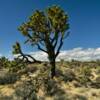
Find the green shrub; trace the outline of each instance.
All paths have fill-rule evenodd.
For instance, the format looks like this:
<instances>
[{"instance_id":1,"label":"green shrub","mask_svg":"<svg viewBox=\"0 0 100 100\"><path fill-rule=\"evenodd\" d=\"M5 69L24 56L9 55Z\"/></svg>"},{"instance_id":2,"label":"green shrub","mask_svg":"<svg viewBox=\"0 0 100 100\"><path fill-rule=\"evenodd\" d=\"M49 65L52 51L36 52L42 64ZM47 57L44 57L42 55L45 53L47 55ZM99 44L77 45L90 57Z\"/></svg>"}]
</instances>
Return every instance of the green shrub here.
<instances>
[{"instance_id":1,"label":"green shrub","mask_svg":"<svg viewBox=\"0 0 100 100\"><path fill-rule=\"evenodd\" d=\"M5 57L1 57L0 60L0 69L7 68L10 66L10 61Z\"/></svg>"},{"instance_id":2,"label":"green shrub","mask_svg":"<svg viewBox=\"0 0 100 100\"><path fill-rule=\"evenodd\" d=\"M67 81L71 81L75 80L76 76L74 72L71 70L69 69L65 71L63 77L63 79L66 83Z\"/></svg>"},{"instance_id":3,"label":"green shrub","mask_svg":"<svg viewBox=\"0 0 100 100\"><path fill-rule=\"evenodd\" d=\"M92 84L92 87L95 88L100 89L100 76L98 76Z\"/></svg>"},{"instance_id":4,"label":"green shrub","mask_svg":"<svg viewBox=\"0 0 100 100\"><path fill-rule=\"evenodd\" d=\"M98 66L96 70L97 70L96 73L97 74L99 74L100 76L100 66Z\"/></svg>"},{"instance_id":5,"label":"green shrub","mask_svg":"<svg viewBox=\"0 0 100 100\"><path fill-rule=\"evenodd\" d=\"M100 84L100 76L98 76L95 81Z\"/></svg>"},{"instance_id":6,"label":"green shrub","mask_svg":"<svg viewBox=\"0 0 100 100\"><path fill-rule=\"evenodd\" d=\"M82 68L80 74L84 76L91 76L91 68L86 66Z\"/></svg>"},{"instance_id":7,"label":"green shrub","mask_svg":"<svg viewBox=\"0 0 100 100\"><path fill-rule=\"evenodd\" d=\"M81 69L80 73L78 77L78 81L81 85L86 86L88 86L89 83L90 85L91 81L90 76L92 75L91 72L91 68L86 66L85 66L82 68Z\"/></svg>"},{"instance_id":8,"label":"green shrub","mask_svg":"<svg viewBox=\"0 0 100 100\"><path fill-rule=\"evenodd\" d=\"M0 84L2 85L7 84L11 84L16 82L19 78L19 76L17 74L13 73L8 73L2 76L0 76Z\"/></svg>"},{"instance_id":9,"label":"green shrub","mask_svg":"<svg viewBox=\"0 0 100 100\"><path fill-rule=\"evenodd\" d=\"M9 70L11 72L16 72L25 68L26 68L26 66L27 64L21 60L16 58L16 59L13 60L10 65Z\"/></svg>"},{"instance_id":10,"label":"green shrub","mask_svg":"<svg viewBox=\"0 0 100 100\"><path fill-rule=\"evenodd\" d=\"M0 100L13 100L15 99L11 96L0 95Z\"/></svg>"},{"instance_id":11,"label":"green shrub","mask_svg":"<svg viewBox=\"0 0 100 100\"><path fill-rule=\"evenodd\" d=\"M23 83L18 85L15 92L16 96L18 96L18 97L22 99L20 100L37 100L37 97L35 91L36 88L32 82L23 82Z\"/></svg>"},{"instance_id":12,"label":"green shrub","mask_svg":"<svg viewBox=\"0 0 100 100\"><path fill-rule=\"evenodd\" d=\"M79 76L77 80L78 80L79 83L83 86L88 86L89 83L91 83L91 79L90 81L89 77L85 76Z\"/></svg>"}]
</instances>

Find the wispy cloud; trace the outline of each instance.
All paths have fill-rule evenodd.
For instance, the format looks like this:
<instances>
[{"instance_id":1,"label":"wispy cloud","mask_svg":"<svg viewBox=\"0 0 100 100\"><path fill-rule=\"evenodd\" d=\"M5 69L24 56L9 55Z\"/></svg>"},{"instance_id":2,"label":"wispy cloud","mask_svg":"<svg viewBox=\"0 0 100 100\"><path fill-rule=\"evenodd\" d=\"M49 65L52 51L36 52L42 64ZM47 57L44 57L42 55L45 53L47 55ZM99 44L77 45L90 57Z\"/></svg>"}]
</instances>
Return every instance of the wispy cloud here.
<instances>
[{"instance_id":1,"label":"wispy cloud","mask_svg":"<svg viewBox=\"0 0 100 100\"><path fill-rule=\"evenodd\" d=\"M67 60L65 61L73 59L81 61L87 61L100 59L100 48L89 48L85 49L81 48L75 48L71 50L69 50L61 51L58 57L57 56L57 61L61 60L62 59ZM46 61L47 61L47 54L44 53L44 52L38 51L40 52L34 52L30 53L32 56L39 60Z\"/></svg>"},{"instance_id":2,"label":"wispy cloud","mask_svg":"<svg viewBox=\"0 0 100 100\"><path fill-rule=\"evenodd\" d=\"M64 59L66 61L72 60L73 59L81 61L87 61L100 59L100 48L89 48L85 49L81 48L73 48L75 49L61 51L59 55L56 60L59 61L62 59ZM47 54L43 52L39 51L35 52L28 53L38 60L44 61L48 61Z\"/></svg>"}]
</instances>

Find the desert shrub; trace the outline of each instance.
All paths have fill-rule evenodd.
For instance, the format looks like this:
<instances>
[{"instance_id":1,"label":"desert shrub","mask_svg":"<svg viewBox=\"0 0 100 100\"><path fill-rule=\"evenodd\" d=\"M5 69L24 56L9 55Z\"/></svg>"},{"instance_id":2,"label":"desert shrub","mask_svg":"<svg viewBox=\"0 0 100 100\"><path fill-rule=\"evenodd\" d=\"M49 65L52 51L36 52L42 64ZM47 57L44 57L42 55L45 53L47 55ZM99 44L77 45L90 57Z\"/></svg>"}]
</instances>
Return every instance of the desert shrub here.
<instances>
[{"instance_id":1,"label":"desert shrub","mask_svg":"<svg viewBox=\"0 0 100 100\"><path fill-rule=\"evenodd\" d=\"M98 66L96 70L97 70L96 73L97 74L99 74L100 76L100 66Z\"/></svg>"},{"instance_id":2,"label":"desert shrub","mask_svg":"<svg viewBox=\"0 0 100 100\"><path fill-rule=\"evenodd\" d=\"M13 100L15 99L11 96L0 95L0 100Z\"/></svg>"},{"instance_id":3,"label":"desert shrub","mask_svg":"<svg viewBox=\"0 0 100 100\"><path fill-rule=\"evenodd\" d=\"M80 74L86 76L91 76L91 68L86 66L82 68L81 69Z\"/></svg>"},{"instance_id":4,"label":"desert shrub","mask_svg":"<svg viewBox=\"0 0 100 100\"><path fill-rule=\"evenodd\" d=\"M89 83L90 85L91 81L89 77L82 75L83 76L79 76L77 79L77 80L82 86L86 86L87 87Z\"/></svg>"},{"instance_id":5,"label":"desert shrub","mask_svg":"<svg viewBox=\"0 0 100 100\"><path fill-rule=\"evenodd\" d=\"M95 81L98 83L100 83L100 76L98 76Z\"/></svg>"},{"instance_id":6,"label":"desert shrub","mask_svg":"<svg viewBox=\"0 0 100 100\"><path fill-rule=\"evenodd\" d=\"M8 68L10 65L10 61L5 57L1 57L0 60L0 68Z\"/></svg>"},{"instance_id":7,"label":"desert shrub","mask_svg":"<svg viewBox=\"0 0 100 100\"><path fill-rule=\"evenodd\" d=\"M75 88L83 86L76 80L72 82L74 83L73 84Z\"/></svg>"},{"instance_id":8,"label":"desert shrub","mask_svg":"<svg viewBox=\"0 0 100 100\"><path fill-rule=\"evenodd\" d=\"M56 77L60 79L62 81L64 75L62 70L57 69L56 72Z\"/></svg>"},{"instance_id":9,"label":"desert shrub","mask_svg":"<svg viewBox=\"0 0 100 100\"><path fill-rule=\"evenodd\" d=\"M44 86L45 87L47 83L48 85L48 81L50 80L49 74L48 76L48 72L44 72L46 73L39 73L36 78L33 79L33 83L36 87L36 91L40 90L38 89L42 87L40 86Z\"/></svg>"},{"instance_id":10,"label":"desert shrub","mask_svg":"<svg viewBox=\"0 0 100 100\"><path fill-rule=\"evenodd\" d=\"M25 69L29 72L33 73L37 71L39 69L36 67L28 67Z\"/></svg>"},{"instance_id":11,"label":"desert shrub","mask_svg":"<svg viewBox=\"0 0 100 100\"><path fill-rule=\"evenodd\" d=\"M13 73L8 73L2 76L0 76L0 84L4 85L5 84L11 84L16 82L19 78L19 76L17 74Z\"/></svg>"},{"instance_id":12,"label":"desert shrub","mask_svg":"<svg viewBox=\"0 0 100 100\"><path fill-rule=\"evenodd\" d=\"M20 70L19 69L17 73L20 75L32 73L36 72L38 68L36 67L26 67L24 68Z\"/></svg>"},{"instance_id":13,"label":"desert shrub","mask_svg":"<svg viewBox=\"0 0 100 100\"><path fill-rule=\"evenodd\" d=\"M33 83L29 82L23 82L23 83L18 85L15 92L16 96L17 96L22 100L37 100L37 97L35 91L36 88Z\"/></svg>"},{"instance_id":14,"label":"desert shrub","mask_svg":"<svg viewBox=\"0 0 100 100\"><path fill-rule=\"evenodd\" d=\"M86 96L80 95L79 96L78 94L74 96L73 99L78 100L88 100Z\"/></svg>"},{"instance_id":15,"label":"desert shrub","mask_svg":"<svg viewBox=\"0 0 100 100\"><path fill-rule=\"evenodd\" d=\"M97 59L96 62L100 67L100 59Z\"/></svg>"},{"instance_id":16,"label":"desert shrub","mask_svg":"<svg viewBox=\"0 0 100 100\"><path fill-rule=\"evenodd\" d=\"M93 88L98 88L96 89L100 88L100 77L99 75L91 85Z\"/></svg>"},{"instance_id":17,"label":"desert shrub","mask_svg":"<svg viewBox=\"0 0 100 100\"><path fill-rule=\"evenodd\" d=\"M63 90L58 86L56 81L51 79L45 79L43 83L43 90L45 94L45 95L49 96L53 96L57 95L57 96L65 94L64 90Z\"/></svg>"},{"instance_id":18,"label":"desert shrub","mask_svg":"<svg viewBox=\"0 0 100 100\"><path fill-rule=\"evenodd\" d=\"M48 79L44 81L44 86L45 90L44 90L47 95L54 95L52 94L56 93L57 86L54 80L48 80Z\"/></svg>"},{"instance_id":19,"label":"desert shrub","mask_svg":"<svg viewBox=\"0 0 100 100\"><path fill-rule=\"evenodd\" d=\"M76 75L75 74L72 70L68 69L64 72L63 80L66 81L64 82L71 81L75 80Z\"/></svg>"},{"instance_id":20,"label":"desert shrub","mask_svg":"<svg viewBox=\"0 0 100 100\"><path fill-rule=\"evenodd\" d=\"M54 100L71 100L68 96L67 94L63 94L61 95L56 95L54 96Z\"/></svg>"},{"instance_id":21,"label":"desert shrub","mask_svg":"<svg viewBox=\"0 0 100 100\"><path fill-rule=\"evenodd\" d=\"M91 81L90 76L92 75L91 72L91 68L87 66L83 66L85 67L82 67L79 74L77 80L78 78L78 82L84 86L88 86L89 83L90 85Z\"/></svg>"},{"instance_id":22,"label":"desert shrub","mask_svg":"<svg viewBox=\"0 0 100 100\"><path fill-rule=\"evenodd\" d=\"M40 66L40 73L46 73L44 72L50 71L51 67L47 65L48 66L43 66L43 64L41 68Z\"/></svg>"},{"instance_id":23,"label":"desert shrub","mask_svg":"<svg viewBox=\"0 0 100 100\"><path fill-rule=\"evenodd\" d=\"M35 90L37 93L39 89L42 89L46 95L53 95L58 91L56 83L54 80L50 79L50 76L47 74L49 74L48 70L44 72L44 73L40 71L41 72L37 75L38 76L32 79L33 86L35 86Z\"/></svg>"},{"instance_id":24,"label":"desert shrub","mask_svg":"<svg viewBox=\"0 0 100 100\"><path fill-rule=\"evenodd\" d=\"M11 63L9 69L10 72L16 72L25 68L26 68L26 66L27 64L20 59L14 59Z\"/></svg>"}]
</instances>

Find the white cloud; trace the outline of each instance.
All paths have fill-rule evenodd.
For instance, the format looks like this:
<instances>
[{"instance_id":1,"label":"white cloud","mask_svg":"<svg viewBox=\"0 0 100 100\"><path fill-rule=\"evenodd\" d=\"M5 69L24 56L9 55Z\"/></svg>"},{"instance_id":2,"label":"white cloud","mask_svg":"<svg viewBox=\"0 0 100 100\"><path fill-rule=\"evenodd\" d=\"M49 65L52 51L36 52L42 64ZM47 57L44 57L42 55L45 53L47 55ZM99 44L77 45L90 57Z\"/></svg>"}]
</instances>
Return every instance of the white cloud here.
<instances>
[{"instance_id":1,"label":"white cloud","mask_svg":"<svg viewBox=\"0 0 100 100\"><path fill-rule=\"evenodd\" d=\"M61 60L59 59L65 59L63 60L68 61L72 59L73 59L81 61L88 61L93 60L100 59L100 48L89 48L85 49L81 48L73 48L75 49L61 51L59 55L56 60L59 61ZM28 53L38 60L44 61L48 61L47 56L47 54L43 52L39 51L35 52Z\"/></svg>"},{"instance_id":2,"label":"white cloud","mask_svg":"<svg viewBox=\"0 0 100 100\"><path fill-rule=\"evenodd\" d=\"M31 55L36 59L42 61L48 61L47 56L47 54L41 51L36 51L38 52L31 52L30 55Z\"/></svg>"}]
</instances>

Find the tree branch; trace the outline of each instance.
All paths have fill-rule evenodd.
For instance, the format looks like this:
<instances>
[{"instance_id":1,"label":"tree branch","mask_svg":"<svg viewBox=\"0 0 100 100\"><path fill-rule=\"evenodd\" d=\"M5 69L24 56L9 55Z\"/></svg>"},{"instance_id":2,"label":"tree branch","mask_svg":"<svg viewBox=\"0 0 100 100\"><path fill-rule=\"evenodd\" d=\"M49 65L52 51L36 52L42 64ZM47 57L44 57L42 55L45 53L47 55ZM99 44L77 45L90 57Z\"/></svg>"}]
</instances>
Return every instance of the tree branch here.
<instances>
[{"instance_id":1,"label":"tree branch","mask_svg":"<svg viewBox=\"0 0 100 100\"><path fill-rule=\"evenodd\" d=\"M30 55L26 54L25 56L29 57L30 58L35 62L42 62L35 59L35 58Z\"/></svg>"},{"instance_id":2,"label":"tree branch","mask_svg":"<svg viewBox=\"0 0 100 100\"><path fill-rule=\"evenodd\" d=\"M39 50L43 51L43 52L47 53L47 51L41 48L39 44L36 44Z\"/></svg>"},{"instance_id":3,"label":"tree branch","mask_svg":"<svg viewBox=\"0 0 100 100\"><path fill-rule=\"evenodd\" d=\"M18 58L23 57L20 59L24 60L24 59L28 62L32 63L34 61L35 62L39 62L41 61L37 61L35 58L28 54L24 54L21 49L22 48L19 48L19 52L20 56L19 54ZM30 61L29 59L30 57L33 61Z\"/></svg>"},{"instance_id":4,"label":"tree branch","mask_svg":"<svg viewBox=\"0 0 100 100\"><path fill-rule=\"evenodd\" d=\"M55 34L51 41L52 45L54 41L56 41L54 40L58 38L59 34L59 32L57 31L53 33Z\"/></svg>"},{"instance_id":5,"label":"tree branch","mask_svg":"<svg viewBox=\"0 0 100 100\"><path fill-rule=\"evenodd\" d=\"M55 57L57 57L63 44L63 38L61 36L60 43L60 44L55 55Z\"/></svg>"},{"instance_id":6,"label":"tree branch","mask_svg":"<svg viewBox=\"0 0 100 100\"><path fill-rule=\"evenodd\" d=\"M54 47L53 45L54 49L55 49L58 42L58 37L59 39L58 35L57 38L55 40Z\"/></svg>"}]
</instances>

